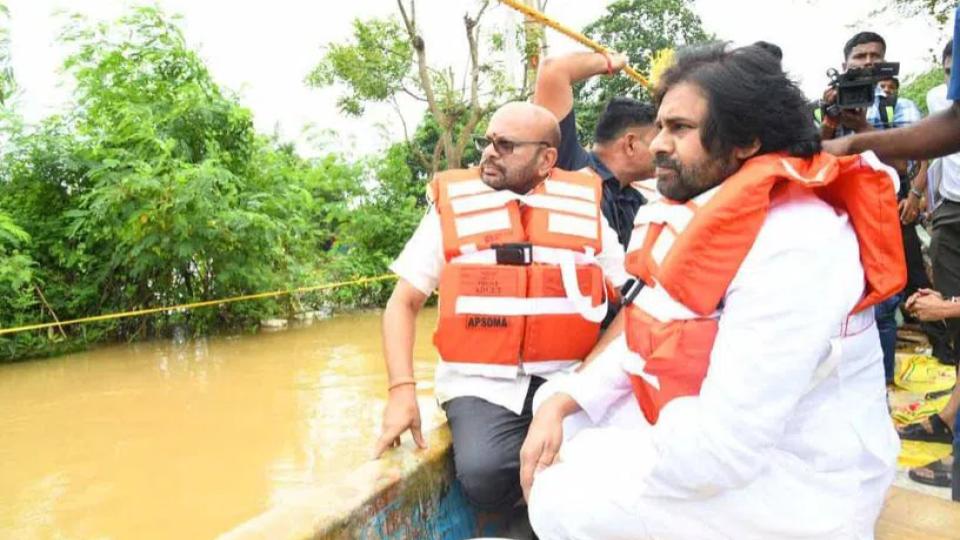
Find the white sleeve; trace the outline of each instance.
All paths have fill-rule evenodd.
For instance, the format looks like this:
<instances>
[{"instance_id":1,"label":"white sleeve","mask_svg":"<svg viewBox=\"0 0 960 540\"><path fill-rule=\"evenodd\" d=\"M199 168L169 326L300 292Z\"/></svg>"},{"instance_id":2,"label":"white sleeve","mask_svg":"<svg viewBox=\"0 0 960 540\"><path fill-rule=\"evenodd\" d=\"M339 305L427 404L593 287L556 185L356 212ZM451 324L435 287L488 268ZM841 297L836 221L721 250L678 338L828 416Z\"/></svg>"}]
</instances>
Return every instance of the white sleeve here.
<instances>
[{"instance_id":1,"label":"white sleeve","mask_svg":"<svg viewBox=\"0 0 960 540\"><path fill-rule=\"evenodd\" d=\"M436 288L438 284L441 270L444 263L441 227L438 213L432 204L397 258L390 266L391 270L426 295L430 295Z\"/></svg>"},{"instance_id":2,"label":"white sleeve","mask_svg":"<svg viewBox=\"0 0 960 540\"><path fill-rule=\"evenodd\" d=\"M581 371L562 380L560 391L569 394L596 425L606 416L610 406L619 400L623 395L632 391L628 373L621 368L624 354L631 354L626 345L625 337L621 335L609 344L606 349Z\"/></svg>"},{"instance_id":3,"label":"white sleeve","mask_svg":"<svg viewBox=\"0 0 960 540\"><path fill-rule=\"evenodd\" d=\"M863 275L856 238L845 216L837 216L823 202L819 207L806 201L785 204L771 211L755 243L728 290L708 371L699 396L675 399L663 409L650 437L638 439L638 455L656 455L651 464L631 464L629 473L644 487L641 494L682 498L701 497L748 484L765 469L791 415L813 379L815 369L830 353L831 340L863 291Z\"/></svg>"},{"instance_id":4,"label":"white sleeve","mask_svg":"<svg viewBox=\"0 0 960 540\"><path fill-rule=\"evenodd\" d=\"M599 263L604 272L605 277L616 287L620 287L630 278L625 269L625 261L624 248L619 242L617 234L612 228L605 217L601 215L601 232L602 250L597 257Z\"/></svg>"}]
</instances>

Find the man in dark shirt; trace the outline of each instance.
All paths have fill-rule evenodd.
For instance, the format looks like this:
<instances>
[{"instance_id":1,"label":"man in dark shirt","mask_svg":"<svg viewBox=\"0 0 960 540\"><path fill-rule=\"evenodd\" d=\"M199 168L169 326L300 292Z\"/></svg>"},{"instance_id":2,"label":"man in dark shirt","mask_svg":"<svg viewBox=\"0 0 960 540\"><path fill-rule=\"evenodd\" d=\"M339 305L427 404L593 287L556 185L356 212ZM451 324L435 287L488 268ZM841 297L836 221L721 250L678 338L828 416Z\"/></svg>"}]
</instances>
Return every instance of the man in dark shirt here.
<instances>
[{"instance_id":1,"label":"man in dark shirt","mask_svg":"<svg viewBox=\"0 0 960 540\"><path fill-rule=\"evenodd\" d=\"M598 120L593 149L589 152L581 146L577 137L575 115L573 109L573 84L599 74L612 74L626 66L627 56L620 54L575 53L545 60L540 65L533 102L550 110L560 122L561 143L558 149L557 167L567 170L592 169L603 181L602 211L607 220L616 231L621 244L626 248L629 242L637 209L646 202L644 196L631 183L652 178L654 174L653 157L647 146L656 134L654 123L656 112L652 105L627 98L615 98L610 101Z\"/></svg>"}]
</instances>

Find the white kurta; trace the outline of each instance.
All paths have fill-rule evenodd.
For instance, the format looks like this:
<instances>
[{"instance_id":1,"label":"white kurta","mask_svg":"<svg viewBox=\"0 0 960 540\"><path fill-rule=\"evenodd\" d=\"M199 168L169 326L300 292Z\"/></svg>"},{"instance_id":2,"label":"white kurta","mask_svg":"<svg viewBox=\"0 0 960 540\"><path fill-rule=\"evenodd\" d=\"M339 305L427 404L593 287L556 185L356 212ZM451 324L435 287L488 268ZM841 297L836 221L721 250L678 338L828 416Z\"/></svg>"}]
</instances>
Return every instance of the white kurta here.
<instances>
[{"instance_id":1,"label":"white kurta","mask_svg":"<svg viewBox=\"0 0 960 540\"><path fill-rule=\"evenodd\" d=\"M579 375L549 385L573 395L596 428L570 433L573 422L565 423L566 437L558 463L536 475L530 500L530 519L541 540L557 539L726 538L872 538L874 524L893 474L900 443L887 413L881 351L872 309L847 317L862 295L864 280L856 237L847 218L813 197L773 207L725 297L710 366L699 396L676 399L663 408L656 426L624 428L624 418L641 419L623 366L629 355L622 336Z\"/></svg>"}]
</instances>

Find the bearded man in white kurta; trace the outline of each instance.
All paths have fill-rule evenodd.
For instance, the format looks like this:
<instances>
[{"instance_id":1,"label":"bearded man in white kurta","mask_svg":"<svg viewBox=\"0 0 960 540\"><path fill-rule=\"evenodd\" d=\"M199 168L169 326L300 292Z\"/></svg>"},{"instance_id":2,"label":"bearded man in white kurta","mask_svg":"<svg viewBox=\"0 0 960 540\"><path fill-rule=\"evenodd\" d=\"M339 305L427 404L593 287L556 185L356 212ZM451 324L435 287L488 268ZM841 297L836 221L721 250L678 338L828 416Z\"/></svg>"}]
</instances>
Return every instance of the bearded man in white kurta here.
<instances>
[{"instance_id":1,"label":"bearded man in white kurta","mask_svg":"<svg viewBox=\"0 0 960 540\"><path fill-rule=\"evenodd\" d=\"M778 59L761 46L730 49L718 44L682 51L657 88L659 134L653 142L661 200L640 208L627 257L628 270L645 283L598 345L590 363L574 377L546 384L537 397L539 405L521 452L521 481L527 494L533 528L541 539L869 538L892 477L899 443L887 414L881 350L871 306L901 289L905 275L895 196L896 175L869 155L836 158L821 153L816 131L805 112L803 95L784 73Z\"/></svg>"}]
</instances>

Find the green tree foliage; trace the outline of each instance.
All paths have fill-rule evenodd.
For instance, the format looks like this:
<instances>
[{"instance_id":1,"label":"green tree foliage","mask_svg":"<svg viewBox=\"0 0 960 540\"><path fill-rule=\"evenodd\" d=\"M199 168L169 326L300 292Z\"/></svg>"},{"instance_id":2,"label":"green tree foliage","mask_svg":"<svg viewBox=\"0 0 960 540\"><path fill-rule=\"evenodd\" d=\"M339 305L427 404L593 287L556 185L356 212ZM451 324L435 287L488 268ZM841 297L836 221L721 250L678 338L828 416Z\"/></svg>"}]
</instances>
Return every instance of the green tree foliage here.
<instances>
[{"instance_id":1,"label":"green tree foliage","mask_svg":"<svg viewBox=\"0 0 960 540\"><path fill-rule=\"evenodd\" d=\"M323 62L319 63L307 77L307 84L316 87L323 87L339 82L349 85L354 92L341 95L338 101L339 108L345 113L358 117L364 110L364 102L384 102L405 89L413 64L414 51L406 32L395 19L373 19L363 21L353 20L354 42L345 44L332 42L327 45L327 51Z\"/></svg>"},{"instance_id":2,"label":"green tree foliage","mask_svg":"<svg viewBox=\"0 0 960 540\"><path fill-rule=\"evenodd\" d=\"M648 73L652 56L659 50L707 41L713 38L703 30L701 20L693 10L692 0L618 0L608 4L606 14L589 24L583 31L589 37L613 50L627 54L631 65L641 73ZM576 110L581 141L592 141L594 128L599 114L612 97L625 96L640 99L649 99L649 91L629 78L624 76L593 78L576 88Z\"/></svg>"},{"instance_id":3,"label":"green tree foliage","mask_svg":"<svg viewBox=\"0 0 960 540\"><path fill-rule=\"evenodd\" d=\"M937 66L931 68L925 72L911 77L901 85L899 92L900 97L909 99L917 105L925 115L929 113L926 101L926 96L929 90L944 83L944 79L945 75L942 67Z\"/></svg>"},{"instance_id":4,"label":"green tree foliage","mask_svg":"<svg viewBox=\"0 0 960 540\"><path fill-rule=\"evenodd\" d=\"M0 2L0 35L0 105L5 104L16 90L16 84L11 63L9 34L9 11L5 3Z\"/></svg>"},{"instance_id":5,"label":"green tree foliage","mask_svg":"<svg viewBox=\"0 0 960 540\"><path fill-rule=\"evenodd\" d=\"M0 211L0 291L6 292L0 296L0 313L30 313L36 303L31 288L34 281L34 264L30 256L22 252L22 247L30 242L30 237L28 233L14 223L11 217Z\"/></svg>"},{"instance_id":6,"label":"green tree foliage","mask_svg":"<svg viewBox=\"0 0 960 540\"><path fill-rule=\"evenodd\" d=\"M960 3L956 0L888 0L888 5L885 7L892 7L902 14L909 17L918 16L928 16L937 22L942 25L952 20L954 11Z\"/></svg>"},{"instance_id":7,"label":"green tree foliage","mask_svg":"<svg viewBox=\"0 0 960 540\"><path fill-rule=\"evenodd\" d=\"M503 56L505 41L502 33L485 34L481 33L481 19L490 4L489 0L480 1L474 14L465 14L462 21L468 44L464 62L459 66L436 67L428 59L428 51L443 44L426 43L418 25L415 0L397 0L399 18L354 20L352 39L347 43L328 43L322 59L307 77L307 83L318 88L337 83L347 88L338 100L341 111L356 116L364 112L364 102L390 102L399 110L397 97L405 95L427 104L429 125L423 128L437 134L437 143L426 151L411 139L409 148L412 157L420 161L418 168L434 172L444 167L461 167L478 125L502 102L524 97L531 79L520 89L507 84ZM538 39L532 34L526 36L528 41Z\"/></svg>"},{"instance_id":8,"label":"green tree foliage","mask_svg":"<svg viewBox=\"0 0 960 540\"><path fill-rule=\"evenodd\" d=\"M72 49L64 70L76 80L75 105L65 114L50 117L36 126L25 126L11 117L3 126L4 147L0 169L0 327L78 317L212 299L382 273L422 213L413 190L422 188L406 164L405 146L391 151L386 157L353 164L334 154L310 160L299 157L290 146L254 133L251 113L218 86L197 54L188 48L175 20L155 8L136 8L113 24L93 24L74 16L61 37ZM180 313L66 328L64 334L31 332L0 338L0 359L21 358L66 350L104 339L131 339L164 333L176 324L194 333L250 327L263 317L332 301L353 305L381 300L385 291L349 288L331 296L309 295L297 298L231 304Z\"/></svg>"}]
</instances>

